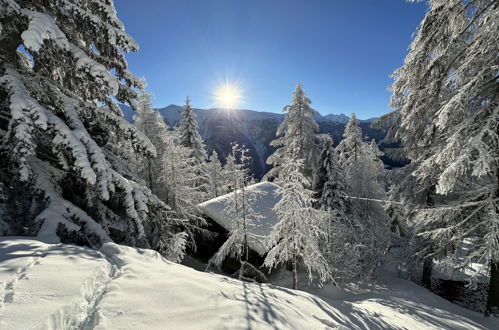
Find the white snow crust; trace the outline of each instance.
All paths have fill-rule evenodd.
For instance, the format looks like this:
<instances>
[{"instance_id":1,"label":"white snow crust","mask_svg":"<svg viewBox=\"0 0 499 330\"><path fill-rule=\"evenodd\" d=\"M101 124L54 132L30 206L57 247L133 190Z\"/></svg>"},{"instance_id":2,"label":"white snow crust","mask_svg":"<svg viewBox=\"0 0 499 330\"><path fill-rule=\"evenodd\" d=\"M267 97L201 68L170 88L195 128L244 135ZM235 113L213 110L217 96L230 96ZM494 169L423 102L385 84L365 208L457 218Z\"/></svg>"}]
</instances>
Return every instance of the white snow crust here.
<instances>
[{"instance_id":1,"label":"white snow crust","mask_svg":"<svg viewBox=\"0 0 499 330\"><path fill-rule=\"evenodd\" d=\"M265 240L271 232L274 225L278 223L278 217L273 208L280 198L277 194L278 185L265 181L245 188L245 193L249 196L253 194L254 198L247 197L251 202L251 207L254 211L262 216L261 220L256 222L249 230L250 236L248 246L263 256L267 251L265 244ZM227 205L232 193L230 193L202 203L198 205L202 212L227 230L230 230L231 222L230 216L226 211Z\"/></svg>"},{"instance_id":2,"label":"white snow crust","mask_svg":"<svg viewBox=\"0 0 499 330\"><path fill-rule=\"evenodd\" d=\"M344 289L328 286L321 289L309 289L313 294L268 284L245 283L225 276L205 273L167 261L154 251L122 246L106 242L100 251L66 244L50 244L24 237L2 237L0 241L0 330L17 329L499 329L499 319L485 318L479 314L459 307L410 282L392 277L369 287ZM283 274L286 280L290 274Z\"/></svg>"}]
</instances>

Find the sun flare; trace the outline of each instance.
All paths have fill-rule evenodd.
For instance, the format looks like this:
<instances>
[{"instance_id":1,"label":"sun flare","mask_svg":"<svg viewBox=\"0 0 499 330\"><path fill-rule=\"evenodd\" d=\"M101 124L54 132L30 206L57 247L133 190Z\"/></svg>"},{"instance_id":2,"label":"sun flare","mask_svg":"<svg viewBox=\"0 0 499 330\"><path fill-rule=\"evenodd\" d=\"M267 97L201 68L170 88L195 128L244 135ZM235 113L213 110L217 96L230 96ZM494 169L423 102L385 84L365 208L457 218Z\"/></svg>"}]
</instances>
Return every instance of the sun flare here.
<instances>
[{"instance_id":1,"label":"sun flare","mask_svg":"<svg viewBox=\"0 0 499 330\"><path fill-rule=\"evenodd\" d=\"M215 94L215 99L218 105L224 107L222 108L231 109L237 106L240 102L242 97L240 89L234 85L229 84L225 84L218 88Z\"/></svg>"}]
</instances>

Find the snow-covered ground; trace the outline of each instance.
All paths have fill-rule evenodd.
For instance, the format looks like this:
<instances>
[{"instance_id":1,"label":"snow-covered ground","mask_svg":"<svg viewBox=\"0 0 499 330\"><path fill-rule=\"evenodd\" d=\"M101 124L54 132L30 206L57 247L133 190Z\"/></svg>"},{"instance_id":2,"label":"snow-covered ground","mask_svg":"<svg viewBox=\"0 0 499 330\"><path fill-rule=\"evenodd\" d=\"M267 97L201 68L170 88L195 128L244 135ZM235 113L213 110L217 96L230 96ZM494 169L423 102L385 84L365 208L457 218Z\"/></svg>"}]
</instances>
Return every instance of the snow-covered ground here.
<instances>
[{"instance_id":1,"label":"snow-covered ground","mask_svg":"<svg viewBox=\"0 0 499 330\"><path fill-rule=\"evenodd\" d=\"M314 294L266 284L253 284L241 282L221 275L202 273L187 267L166 261L156 252L106 243L100 251L65 244L46 244L34 239L15 237L0 237L0 329L220 329L446 329L499 329L499 320L482 316L454 305L414 284L397 278L386 278L378 284L341 290L331 287L315 289Z\"/></svg>"}]
</instances>

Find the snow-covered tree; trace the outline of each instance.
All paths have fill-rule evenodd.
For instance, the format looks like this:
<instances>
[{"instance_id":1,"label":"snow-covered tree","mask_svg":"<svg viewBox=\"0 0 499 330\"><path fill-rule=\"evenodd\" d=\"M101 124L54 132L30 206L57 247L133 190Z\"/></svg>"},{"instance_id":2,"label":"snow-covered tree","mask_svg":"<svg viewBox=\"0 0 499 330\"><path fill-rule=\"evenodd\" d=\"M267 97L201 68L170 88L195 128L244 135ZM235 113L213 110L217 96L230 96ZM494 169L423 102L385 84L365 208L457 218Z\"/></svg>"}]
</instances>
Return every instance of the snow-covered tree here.
<instances>
[{"instance_id":1,"label":"snow-covered tree","mask_svg":"<svg viewBox=\"0 0 499 330\"><path fill-rule=\"evenodd\" d=\"M240 267L237 272L238 280L255 278L265 280L264 274L249 262L249 242L252 238L249 231L263 216L258 213L251 207L263 192L253 189L249 195L246 191L246 186L250 181L251 178L249 173L248 166L251 159L248 155L248 150L233 143L231 154L239 159L239 163L241 170L234 170L233 173L234 190L228 199L225 211L230 218L230 231L227 239L214 256L211 258L209 263L220 267L223 261L227 258L238 260Z\"/></svg>"},{"instance_id":2,"label":"snow-covered tree","mask_svg":"<svg viewBox=\"0 0 499 330\"><path fill-rule=\"evenodd\" d=\"M179 140L180 145L192 149L192 155L200 164L205 162L207 158L206 149L201 136L198 131L198 125L196 120L196 116L190 104L190 98L186 97L185 105L184 105L182 113L182 120L178 128Z\"/></svg>"},{"instance_id":3,"label":"snow-covered tree","mask_svg":"<svg viewBox=\"0 0 499 330\"><path fill-rule=\"evenodd\" d=\"M183 146L179 143L180 138L178 130L172 131L167 135L165 152L162 159L163 163L161 175L156 179L158 183L166 192L166 202L172 208L171 219L179 223L186 232L191 247L195 250L196 246L194 238L199 234L207 234L206 228L206 221L201 215L197 205L205 200L206 195L204 188L199 177L200 170L199 167L204 165L199 163L192 153L192 149Z\"/></svg>"},{"instance_id":4,"label":"snow-covered tree","mask_svg":"<svg viewBox=\"0 0 499 330\"><path fill-rule=\"evenodd\" d=\"M384 191L381 180L383 168L383 164L379 158L382 154L373 140L370 145L362 140L362 132L354 113L352 115L344 131L344 139L339 143L337 147L339 163L345 172L352 196L353 203L359 215L365 217L373 213L378 204L370 199L379 199L384 197Z\"/></svg>"},{"instance_id":5,"label":"snow-covered tree","mask_svg":"<svg viewBox=\"0 0 499 330\"><path fill-rule=\"evenodd\" d=\"M222 179L221 181L223 194L232 192L238 188L234 181L234 178L238 177L241 175L240 173L243 169L241 165L237 161L233 152L232 152L227 155L225 163L222 170Z\"/></svg>"},{"instance_id":6,"label":"snow-covered tree","mask_svg":"<svg viewBox=\"0 0 499 330\"><path fill-rule=\"evenodd\" d=\"M312 185L303 174L304 161L296 158L295 154L299 149L291 144L291 155L283 161L278 182L279 187L276 192L282 197L274 208L279 221L274 227L268 238L269 251L263 265L270 268L291 263L293 270L293 289L297 288L299 265L303 265L307 270L310 281L317 277L319 284L331 279L331 271L320 247L320 242L324 240L326 234L323 229L324 227L325 213L314 208L313 191L306 188Z\"/></svg>"},{"instance_id":7,"label":"snow-covered tree","mask_svg":"<svg viewBox=\"0 0 499 330\"><path fill-rule=\"evenodd\" d=\"M323 140L322 149L319 159L315 187L316 195L318 200L317 203L320 210L324 211L325 218L323 224L326 235L320 245L323 253L331 268L333 278L337 281L341 279L360 277L363 271L360 262L362 245L359 240L359 236L358 230L359 226L357 217L352 212L352 201L346 197L350 195L349 187L346 182L343 168L339 165L337 152L333 146L333 140L331 138Z\"/></svg>"},{"instance_id":8,"label":"snow-covered tree","mask_svg":"<svg viewBox=\"0 0 499 330\"><path fill-rule=\"evenodd\" d=\"M444 254L459 244L467 237L479 237L468 260L475 258L491 261L491 276L488 303L488 311L499 311L499 210L498 206L499 188L499 99L497 80L497 34L499 22L499 2L492 0L462 1L458 0L444 1L430 0L429 10L419 27L403 66L394 73L392 106L400 115L400 127L397 132L411 160L419 165L414 173L419 183L419 189L434 186L441 197L436 197L435 206L419 213L423 236L432 241L431 254Z\"/></svg>"},{"instance_id":9,"label":"snow-covered tree","mask_svg":"<svg viewBox=\"0 0 499 330\"><path fill-rule=\"evenodd\" d=\"M150 247L157 245L159 235L158 230L167 220L165 216L168 207L146 188L136 182L120 159L118 147L122 141L128 141L135 152L154 157L155 149L148 139L124 119L122 113L115 100L135 107L136 91L141 82L128 71L124 53L137 50L138 46L124 30L123 24L118 20L112 1L100 1L92 0L76 2L64 1L49 5L42 1L0 0L0 119L8 122L7 131L1 130L2 154L2 168L7 168L11 175L3 177L10 188L7 203L15 210L20 204L12 190L24 190L23 201L29 206L21 217L15 217L12 221L25 223L19 228L28 228L22 234L35 234L44 239L53 241L59 239L96 246L112 239L122 243Z\"/></svg>"},{"instance_id":10,"label":"snow-covered tree","mask_svg":"<svg viewBox=\"0 0 499 330\"><path fill-rule=\"evenodd\" d=\"M218 155L215 150L213 150L208 162L206 166L209 182L208 183L208 192L209 198L214 198L226 193L223 182L224 178L223 168L219 159L218 160Z\"/></svg>"},{"instance_id":11,"label":"snow-covered tree","mask_svg":"<svg viewBox=\"0 0 499 330\"><path fill-rule=\"evenodd\" d=\"M362 152L362 148L363 143L362 132L354 112L352 114L345 128L343 135L344 139L340 141L339 145L337 147L338 152L340 153L341 161L345 166L349 166L355 162L357 162Z\"/></svg>"},{"instance_id":12,"label":"snow-covered tree","mask_svg":"<svg viewBox=\"0 0 499 330\"><path fill-rule=\"evenodd\" d=\"M360 275L368 277L374 275L379 266L383 261L385 250L391 245L388 224L388 217L385 213L381 204L386 198L382 180L383 163L378 159L381 154L375 142L368 143L363 141L360 128L354 113L345 128L344 138L337 147L339 162L344 171L350 194L349 198L351 203L350 212L350 223L355 233L355 239L358 243L360 268Z\"/></svg>"},{"instance_id":13,"label":"snow-covered tree","mask_svg":"<svg viewBox=\"0 0 499 330\"><path fill-rule=\"evenodd\" d=\"M343 168L339 165L337 152L333 146L333 140L325 141L322 145L322 149L319 158L317 168L317 178L314 187L317 193L317 197L320 207L330 210L334 210L339 213L344 214L347 212L350 207L350 201L347 197L350 192L347 184L345 180L345 176Z\"/></svg>"},{"instance_id":14,"label":"snow-covered tree","mask_svg":"<svg viewBox=\"0 0 499 330\"><path fill-rule=\"evenodd\" d=\"M145 180L149 189L157 196L164 200L166 196L164 187L156 184L158 178L164 166L163 156L166 152L168 135L168 127L160 113L153 109L151 102L151 94L147 92L143 91L139 97L137 113L134 117L136 127L140 131L149 139L156 149L156 157L135 155L135 160L138 176Z\"/></svg>"},{"instance_id":15,"label":"snow-covered tree","mask_svg":"<svg viewBox=\"0 0 499 330\"><path fill-rule=\"evenodd\" d=\"M294 156L297 159L303 159L304 165L302 169L303 173L309 182L312 183L314 170L318 152L318 136L316 132L319 128L314 119L314 111L310 106L311 101L304 93L301 84L298 84L293 94L291 105L285 106L282 111L286 113L285 118L278 128L276 134L277 138L269 144L278 148L267 160L267 163L274 167L266 174L265 178L278 178L283 165L291 155L290 146L295 145L298 150Z\"/></svg>"}]
</instances>

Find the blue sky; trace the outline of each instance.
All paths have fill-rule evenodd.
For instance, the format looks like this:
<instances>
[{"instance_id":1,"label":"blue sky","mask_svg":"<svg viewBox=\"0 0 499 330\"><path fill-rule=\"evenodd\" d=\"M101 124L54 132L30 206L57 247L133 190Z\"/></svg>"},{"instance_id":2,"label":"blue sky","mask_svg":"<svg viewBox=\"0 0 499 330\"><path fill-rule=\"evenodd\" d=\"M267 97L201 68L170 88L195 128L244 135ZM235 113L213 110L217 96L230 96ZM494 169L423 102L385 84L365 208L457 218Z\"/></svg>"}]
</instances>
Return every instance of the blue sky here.
<instances>
[{"instance_id":1,"label":"blue sky","mask_svg":"<svg viewBox=\"0 0 499 330\"><path fill-rule=\"evenodd\" d=\"M301 82L312 103L313 108L323 114L355 112L359 118L375 117L388 112L390 93L387 89L391 82L390 74L402 64L413 33L426 12L426 3L409 3L403 0L168 0L127 1L116 0L115 4L120 19L124 22L126 30L139 44L140 52L126 55L130 69L136 75L145 77L149 83L148 90L154 94L154 106L161 107L171 104L183 104L186 95L190 96L192 105L199 108L220 107L213 95L220 84L227 80L243 88L243 99L238 108L277 112L290 102L295 83Z\"/></svg>"}]
</instances>

